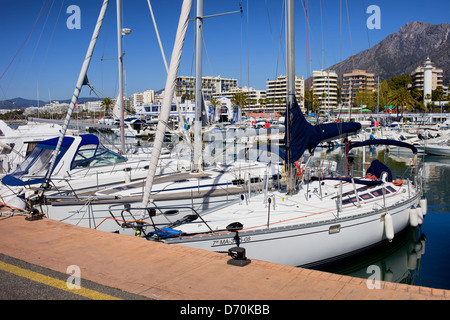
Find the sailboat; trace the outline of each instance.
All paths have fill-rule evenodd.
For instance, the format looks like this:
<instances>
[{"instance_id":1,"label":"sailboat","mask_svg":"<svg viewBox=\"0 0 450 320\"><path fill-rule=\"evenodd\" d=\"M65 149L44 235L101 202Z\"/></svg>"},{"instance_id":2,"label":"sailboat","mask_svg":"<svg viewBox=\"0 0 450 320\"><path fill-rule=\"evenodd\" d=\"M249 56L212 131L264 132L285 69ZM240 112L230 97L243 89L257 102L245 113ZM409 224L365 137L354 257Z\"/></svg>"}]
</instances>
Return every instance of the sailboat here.
<instances>
[{"instance_id":1,"label":"sailboat","mask_svg":"<svg viewBox=\"0 0 450 320\"><path fill-rule=\"evenodd\" d=\"M26 157L33 149L37 143L43 139L57 136L62 126L55 124L41 124L30 121L26 125L21 125L14 129L10 127L2 120L0 120L0 174L7 174L13 171L17 166L21 164ZM79 133L79 130L71 130L66 134L71 135L75 135Z\"/></svg>"},{"instance_id":2,"label":"sailboat","mask_svg":"<svg viewBox=\"0 0 450 320\"><path fill-rule=\"evenodd\" d=\"M32 152L30 147L26 158L11 172L2 178L0 192L3 204L20 210L32 210L33 204L40 204L47 197L58 200L72 197L79 199L94 191L113 185L145 178L148 170L148 157L134 154L128 154L124 157L124 139L122 139L122 154L115 153L103 145L97 136L91 134L75 135L73 130L68 129L70 118L82 87L87 81L86 74L109 0L104 0L78 80L66 118L62 126L56 126L52 124L43 124L42 127L47 129L47 133L35 138ZM166 155L162 155L158 164L158 174L166 174L181 171L187 164L177 159L172 159ZM122 24L118 23L118 33L121 37ZM122 99L121 92L117 100L120 108ZM3 131L11 133L7 127L3 127ZM43 140L48 134L52 135L50 139ZM119 71L121 63L121 57L119 53ZM119 115L124 112L119 111Z\"/></svg>"},{"instance_id":3,"label":"sailboat","mask_svg":"<svg viewBox=\"0 0 450 320\"><path fill-rule=\"evenodd\" d=\"M263 184L271 177L278 174L278 163L244 160L218 164L209 168L203 168L201 160L197 153L195 168L180 168L182 172L172 173L169 166L161 166L162 157L161 153L166 130L166 126L171 107L177 72L192 0L184 0L173 52L167 79L162 109L159 119L149 167L147 171L147 178L132 182L117 184L110 188L87 194L76 194L64 195L51 193L47 190L37 196L33 194L22 198L22 205L28 206L27 210L38 211L49 218L103 231L133 234L142 230L144 226L153 225L160 227L170 225L185 218L185 211L205 210L220 205L237 198L243 193L250 193L257 189L261 189ZM145 209L149 202L158 204L158 212L154 213ZM138 215L130 211L135 207L142 207L143 213ZM165 205L172 207L176 205L178 210L163 210ZM67 147L63 140L61 149ZM201 72L196 73L201 79ZM58 158L54 165L60 163ZM166 161L177 161L170 158ZM58 148L58 143L52 149Z\"/></svg>"},{"instance_id":4,"label":"sailboat","mask_svg":"<svg viewBox=\"0 0 450 320\"><path fill-rule=\"evenodd\" d=\"M293 266L311 267L331 262L392 239L396 234L410 225L414 227L422 223L426 210L426 199L422 198L422 181L418 163L414 162L414 180L393 178L389 168L376 159L369 168L366 176L356 177L350 175L351 162L346 162L345 175L315 176L307 163L299 161L309 151L310 155L318 144L329 139L344 138L357 132L362 126L358 123L320 124L313 126L307 122L296 101L293 83L294 75L294 5L292 0L286 0L287 59L288 69L286 132L285 182L278 188L265 187L264 191L256 195L243 195L233 203L228 203L222 208L198 214L192 214L189 218L164 228L150 227L146 229L147 239L168 244L175 244L219 252L227 252L231 256L230 263L242 266L256 259ZM401 142L388 140L346 143L344 155L348 161L350 150L368 145L396 143L417 153L415 147Z\"/></svg>"}]
</instances>

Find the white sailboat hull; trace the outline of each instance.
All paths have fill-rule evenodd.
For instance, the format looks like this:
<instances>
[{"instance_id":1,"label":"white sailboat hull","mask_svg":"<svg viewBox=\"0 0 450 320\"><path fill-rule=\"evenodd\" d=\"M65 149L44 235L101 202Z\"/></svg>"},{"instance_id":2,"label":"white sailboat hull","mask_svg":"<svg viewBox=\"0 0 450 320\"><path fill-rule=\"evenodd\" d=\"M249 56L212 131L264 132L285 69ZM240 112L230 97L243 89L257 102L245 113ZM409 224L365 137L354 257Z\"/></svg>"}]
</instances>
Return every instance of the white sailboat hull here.
<instances>
[{"instance_id":1,"label":"white sailboat hull","mask_svg":"<svg viewBox=\"0 0 450 320\"><path fill-rule=\"evenodd\" d=\"M239 198L241 194L247 194L264 188L266 177L270 177L278 171L277 165L268 168L265 164L248 162L246 166L242 165L228 168L228 171L216 170L207 170L203 173L194 173L188 172L156 176L151 196L152 202L148 207L157 207L158 211L155 217L150 218L148 213L144 214L143 222L148 227L154 224L158 227L167 226L187 215L195 214L207 211ZM42 207L42 211L48 218L84 227L93 228L101 231L134 234L134 229L119 227L124 222L134 223L141 216L144 186L147 181L141 180L136 182L123 184L91 194L65 197L59 194L46 196L46 205ZM249 188L248 181L249 174L252 178ZM125 210L125 205L129 206L131 213ZM170 214L163 214L170 210Z\"/></svg>"},{"instance_id":2,"label":"white sailboat hull","mask_svg":"<svg viewBox=\"0 0 450 320\"><path fill-rule=\"evenodd\" d=\"M309 267L326 263L342 258L387 240L386 235L384 218L385 210L378 210L371 212L363 213L359 216L337 218L321 222L301 223L285 227L244 231L239 232L241 247L245 248L247 258L261 260L293 266L302 266ZM167 243L185 245L191 247L213 251L226 252L230 247L235 247L234 232L222 234L194 237L171 238L163 241ZM392 217L394 232L397 233L405 229L409 224L409 209L414 204L415 199L389 209L389 213Z\"/></svg>"},{"instance_id":3,"label":"white sailboat hull","mask_svg":"<svg viewBox=\"0 0 450 320\"><path fill-rule=\"evenodd\" d=\"M52 203L44 208L44 212L47 217L51 219L79 226L106 232L112 232L129 235L135 235L136 228L133 228L140 215L142 200L142 196L111 200L111 199L91 201L87 199L83 201L60 201ZM207 197L202 197L194 192L192 198L185 194L181 196L173 197L168 197L155 201L160 209L152 219L147 213L142 221L144 226L148 229L152 229L153 224L158 227L163 227L173 223L187 215L196 213L191 208L198 212L211 209L225 204L228 202L237 198L239 194L225 194L222 192L218 195ZM125 209L125 205L130 205L131 213ZM129 227L123 226L124 222L128 223Z\"/></svg>"}]
</instances>

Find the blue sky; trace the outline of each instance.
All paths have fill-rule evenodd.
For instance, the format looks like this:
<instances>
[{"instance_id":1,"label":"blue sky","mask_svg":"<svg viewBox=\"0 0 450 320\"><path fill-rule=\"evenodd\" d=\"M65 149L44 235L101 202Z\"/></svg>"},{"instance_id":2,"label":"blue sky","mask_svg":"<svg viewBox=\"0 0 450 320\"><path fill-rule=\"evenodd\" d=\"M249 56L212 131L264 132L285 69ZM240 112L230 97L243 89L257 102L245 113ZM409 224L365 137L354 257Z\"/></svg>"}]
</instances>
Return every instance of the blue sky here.
<instances>
[{"instance_id":1,"label":"blue sky","mask_svg":"<svg viewBox=\"0 0 450 320\"><path fill-rule=\"evenodd\" d=\"M18 97L45 100L59 100L71 98L103 0L0 0L1 47L0 52L0 100ZM240 86L248 86L258 89L266 90L266 80L285 74L284 32L281 36L283 0L204 0L204 16L238 10L241 3L244 12L204 20L204 34L203 75L237 78ZM308 0L309 43L310 71L326 68L374 45L409 22L422 21L434 24L449 22L450 2L446 0L421 1L417 0ZM124 38L126 85L126 94L164 88L166 73L146 0L123 0L123 26L132 29L132 33ZM88 72L89 80L101 97L116 97L118 82L117 54L116 31L116 1L111 0L106 15ZM169 62L181 6L182 0L152 0L151 4L155 15L167 59ZM296 75L307 78L307 68L304 7L305 0L296 0ZM179 74L183 76L195 76L194 52L195 22L191 22L187 32ZM376 5L380 8L381 28L368 30L365 21L372 15L365 12L370 5ZM66 26L71 14L66 12L69 5L76 5L80 8L81 28L69 30ZM82 97L95 96L86 85L81 92ZM195 0L190 14L193 19L196 7Z\"/></svg>"}]
</instances>

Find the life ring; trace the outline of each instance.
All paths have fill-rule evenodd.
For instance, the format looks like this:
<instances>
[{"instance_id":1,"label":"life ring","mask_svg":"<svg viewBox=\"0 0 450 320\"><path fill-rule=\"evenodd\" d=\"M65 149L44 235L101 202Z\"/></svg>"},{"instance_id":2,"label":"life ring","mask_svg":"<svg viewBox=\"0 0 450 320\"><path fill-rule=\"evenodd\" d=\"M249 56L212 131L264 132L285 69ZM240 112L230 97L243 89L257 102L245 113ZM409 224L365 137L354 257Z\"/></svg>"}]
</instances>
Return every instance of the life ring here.
<instances>
[{"instance_id":1,"label":"life ring","mask_svg":"<svg viewBox=\"0 0 450 320\"><path fill-rule=\"evenodd\" d=\"M300 165L299 161L296 161L295 164L298 171L297 173L297 177L300 178L302 176L303 172L300 166Z\"/></svg>"}]
</instances>

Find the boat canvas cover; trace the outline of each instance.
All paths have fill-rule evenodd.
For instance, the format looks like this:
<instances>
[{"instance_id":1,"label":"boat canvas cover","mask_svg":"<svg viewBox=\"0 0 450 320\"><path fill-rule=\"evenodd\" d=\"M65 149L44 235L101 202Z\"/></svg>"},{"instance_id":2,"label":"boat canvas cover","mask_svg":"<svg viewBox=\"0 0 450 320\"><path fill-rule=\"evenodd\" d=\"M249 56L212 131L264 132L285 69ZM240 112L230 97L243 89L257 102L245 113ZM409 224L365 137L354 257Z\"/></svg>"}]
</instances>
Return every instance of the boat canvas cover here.
<instances>
[{"instance_id":1,"label":"boat canvas cover","mask_svg":"<svg viewBox=\"0 0 450 320\"><path fill-rule=\"evenodd\" d=\"M377 145L391 145L406 148L408 148L416 155L418 151L416 147L415 146L405 142L389 139L373 139L369 140L351 143L349 146L349 150L350 150L356 147L368 146Z\"/></svg>"},{"instance_id":2,"label":"boat canvas cover","mask_svg":"<svg viewBox=\"0 0 450 320\"><path fill-rule=\"evenodd\" d=\"M376 159L371 162L371 163L370 167L366 170L366 175L369 174L374 176L379 179L380 179L384 171L387 175L387 181L391 182L392 180L392 173L390 169L383 163Z\"/></svg>"},{"instance_id":3,"label":"boat canvas cover","mask_svg":"<svg viewBox=\"0 0 450 320\"><path fill-rule=\"evenodd\" d=\"M311 154L313 150L321 141L332 140L357 133L361 128L361 124L357 122L350 122L330 123L313 125L308 122L304 116L299 106L295 97L294 98L294 104L290 111L290 117L285 119L285 127L289 119L290 143L289 162L293 163L300 159L307 148ZM287 147L287 136L285 135L285 141Z\"/></svg>"},{"instance_id":4,"label":"boat canvas cover","mask_svg":"<svg viewBox=\"0 0 450 320\"><path fill-rule=\"evenodd\" d=\"M38 143L33 150L19 166L11 173L2 178L2 182L6 185L13 186L21 186L42 183L45 181L46 174L49 169L51 159L53 152L56 148L59 137L44 140ZM74 141L74 137L64 137L61 146L60 151L55 162L55 168L56 165L70 147ZM90 134L89 134L79 136L82 138L79 147L85 145L96 144L100 143L97 136ZM28 176L35 175L35 179L28 179ZM26 176L27 179L22 179Z\"/></svg>"}]
</instances>

